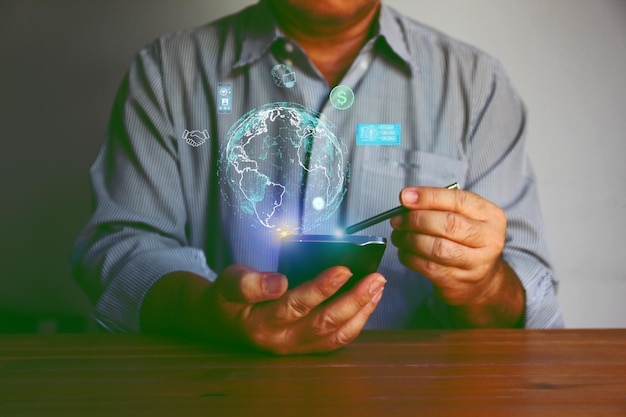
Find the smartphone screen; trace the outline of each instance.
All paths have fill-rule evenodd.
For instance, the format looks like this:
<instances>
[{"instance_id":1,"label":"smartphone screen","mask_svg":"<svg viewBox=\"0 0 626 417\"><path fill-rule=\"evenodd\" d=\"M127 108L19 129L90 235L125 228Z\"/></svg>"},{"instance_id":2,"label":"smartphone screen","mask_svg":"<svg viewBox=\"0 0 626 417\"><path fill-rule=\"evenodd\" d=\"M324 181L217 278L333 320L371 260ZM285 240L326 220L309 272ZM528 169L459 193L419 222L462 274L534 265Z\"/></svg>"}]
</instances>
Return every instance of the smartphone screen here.
<instances>
[{"instance_id":1,"label":"smartphone screen","mask_svg":"<svg viewBox=\"0 0 626 417\"><path fill-rule=\"evenodd\" d=\"M365 276L376 271L386 248L386 239L378 236L345 236L339 237L332 235L294 235L282 238L278 267L278 272L287 276L290 288L312 279L327 268L340 265L348 267L354 275L344 286L343 291Z\"/></svg>"}]
</instances>

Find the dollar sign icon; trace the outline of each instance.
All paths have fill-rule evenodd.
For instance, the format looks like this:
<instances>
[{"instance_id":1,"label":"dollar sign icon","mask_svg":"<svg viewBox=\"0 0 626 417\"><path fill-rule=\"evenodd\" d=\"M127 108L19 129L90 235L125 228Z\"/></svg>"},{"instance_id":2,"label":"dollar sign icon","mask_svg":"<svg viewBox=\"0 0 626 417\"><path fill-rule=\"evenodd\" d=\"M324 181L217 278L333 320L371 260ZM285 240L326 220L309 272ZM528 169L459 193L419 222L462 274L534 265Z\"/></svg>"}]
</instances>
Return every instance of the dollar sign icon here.
<instances>
[{"instance_id":1,"label":"dollar sign icon","mask_svg":"<svg viewBox=\"0 0 626 417\"><path fill-rule=\"evenodd\" d=\"M344 106L347 101L346 91L340 91L337 95L338 104L342 106Z\"/></svg>"},{"instance_id":2,"label":"dollar sign icon","mask_svg":"<svg viewBox=\"0 0 626 417\"><path fill-rule=\"evenodd\" d=\"M339 110L345 110L351 107L354 101L354 93L351 88L345 85L339 85L331 90L329 98L332 106Z\"/></svg>"}]
</instances>

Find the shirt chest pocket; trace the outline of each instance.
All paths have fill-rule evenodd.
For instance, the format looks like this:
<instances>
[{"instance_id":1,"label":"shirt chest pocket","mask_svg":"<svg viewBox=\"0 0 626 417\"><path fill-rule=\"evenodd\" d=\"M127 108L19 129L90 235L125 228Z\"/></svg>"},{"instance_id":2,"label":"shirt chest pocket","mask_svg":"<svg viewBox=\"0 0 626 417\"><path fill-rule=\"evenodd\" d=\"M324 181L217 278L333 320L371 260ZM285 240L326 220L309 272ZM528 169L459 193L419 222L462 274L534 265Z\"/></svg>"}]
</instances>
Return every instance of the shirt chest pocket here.
<instances>
[{"instance_id":1,"label":"shirt chest pocket","mask_svg":"<svg viewBox=\"0 0 626 417\"><path fill-rule=\"evenodd\" d=\"M458 181L462 188L468 167L466 161L426 152L382 146L356 150L351 169L351 180L349 186L350 208L348 212L348 222L354 222L392 208L399 204L399 193L405 186L425 186L444 187Z\"/></svg>"}]
</instances>

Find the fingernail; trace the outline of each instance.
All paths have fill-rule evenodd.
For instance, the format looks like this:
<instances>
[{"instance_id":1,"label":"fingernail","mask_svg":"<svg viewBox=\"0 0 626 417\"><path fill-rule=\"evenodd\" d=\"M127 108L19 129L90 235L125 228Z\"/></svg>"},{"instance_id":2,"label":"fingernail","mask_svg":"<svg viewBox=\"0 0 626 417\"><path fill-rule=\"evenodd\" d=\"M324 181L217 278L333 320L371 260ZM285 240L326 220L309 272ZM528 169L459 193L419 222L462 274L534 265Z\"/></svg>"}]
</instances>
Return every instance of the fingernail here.
<instances>
[{"instance_id":1,"label":"fingernail","mask_svg":"<svg viewBox=\"0 0 626 417\"><path fill-rule=\"evenodd\" d=\"M410 189L410 188L402 191L402 196L401 194L402 201L403 203L408 204L412 204L417 202L419 197L417 191L414 189Z\"/></svg>"},{"instance_id":2,"label":"fingernail","mask_svg":"<svg viewBox=\"0 0 626 417\"><path fill-rule=\"evenodd\" d=\"M382 297L384 289L384 287L382 287L379 291L379 292L375 294L371 301L371 302L375 304L379 302Z\"/></svg>"},{"instance_id":3,"label":"fingernail","mask_svg":"<svg viewBox=\"0 0 626 417\"><path fill-rule=\"evenodd\" d=\"M333 280L333 284L337 287L339 287L346 283L350 277L354 274L349 270L344 270L339 274L335 276Z\"/></svg>"},{"instance_id":4,"label":"fingernail","mask_svg":"<svg viewBox=\"0 0 626 417\"><path fill-rule=\"evenodd\" d=\"M385 278L380 277L370 283L369 290L370 294L374 295L378 293L384 286L386 282Z\"/></svg>"},{"instance_id":5,"label":"fingernail","mask_svg":"<svg viewBox=\"0 0 626 417\"><path fill-rule=\"evenodd\" d=\"M265 292L272 294L278 293L282 291L283 285L283 275L278 273L272 273L264 276L262 280L262 286Z\"/></svg>"},{"instance_id":6,"label":"fingernail","mask_svg":"<svg viewBox=\"0 0 626 417\"><path fill-rule=\"evenodd\" d=\"M400 226L402 221L402 217L400 216L396 216L392 218L390 222L392 227L395 228L399 227Z\"/></svg>"}]
</instances>

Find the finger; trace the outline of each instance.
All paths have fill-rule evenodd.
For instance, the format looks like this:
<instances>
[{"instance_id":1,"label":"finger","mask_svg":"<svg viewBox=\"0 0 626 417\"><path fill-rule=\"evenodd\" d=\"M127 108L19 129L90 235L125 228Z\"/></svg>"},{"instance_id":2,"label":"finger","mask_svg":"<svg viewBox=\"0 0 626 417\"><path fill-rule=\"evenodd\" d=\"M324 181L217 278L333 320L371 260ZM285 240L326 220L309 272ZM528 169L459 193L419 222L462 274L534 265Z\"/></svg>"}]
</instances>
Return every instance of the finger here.
<instances>
[{"instance_id":1,"label":"finger","mask_svg":"<svg viewBox=\"0 0 626 417\"><path fill-rule=\"evenodd\" d=\"M376 294L372 299L368 302L353 316L348 320L342 326L321 339L318 339L308 347L308 351L313 352L325 352L335 350L348 344L358 336L362 330L370 316L375 310L384 293L384 286Z\"/></svg>"},{"instance_id":2,"label":"finger","mask_svg":"<svg viewBox=\"0 0 626 417\"><path fill-rule=\"evenodd\" d=\"M336 292L352 275L351 271L347 267L341 266L335 266L324 271L313 280L304 283L291 290L281 299L274 304L274 309L272 314L279 323L286 324L295 322L308 315L310 311L320 305Z\"/></svg>"},{"instance_id":3,"label":"finger","mask_svg":"<svg viewBox=\"0 0 626 417\"><path fill-rule=\"evenodd\" d=\"M367 276L362 279L349 291L339 297L316 309L311 315L309 322L309 327L313 337L317 339L321 336L325 336L334 332L342 328L374 300L377 302L387 281L381 274L375 273Z\"/></svg>"},{"instance_id":4,"label":"finger","mask_svg":"<svg viewBox=\"0 0 626 417\"><path fill-rule=\"evenodd\" d=\"M404 251L399 251L398 256L401 263L410 268L421 273L429 279L433 284L433 289L438 298L444 300L447 304L454 305L465 303L469 300L475 300L482 290L483 286L477 285L475 275L472 271L446 266L412 253Z\"/></svg>"},{"instance_id":5,"label":"finger","mask_svg":"<svg viewBox=\"0 0 626 417\"><path fill-rule=\"evenodd\" d=\"M393 231L391 237L392 243L407 255L414 255L424 259L435 263L444 267L452 267L467 270L472 269L480 251L463 245L445 238L432 236L419 233L397 231Z\"/></svg>"},{"instance_id":6,"label":"finger","mask_svg":"<svg viewBox=\"0 0 626 417\"><path fill-rule=\"evenodd\" d=\"M279 298L287 291L288 283L287 279L283 274L268 272L260 272L250 267L243 265L232 265L225 269L215 281L215 289L216 293L223 301L240 302L252 304Z\"/></svg>"},{"instance_id":7,"label":"finger","mask_svg":"<svg viewBox=\"0 0 626 417\"><path fill-rule=\"evenodd\" d=\"M449 212L429 210L414 210L391 219L391 225L395 230L402 231L418 232L427 235L444 238L472 248L476 248L483 247L489 239L487 235L490 225L454 212Z\"/></svg>"},{"instance_id":8,"label":"finger","mask_svg":"<svg viewBox=\"0 0 626 417\"><path fill-rule=\"evenodd\" d=\"M401 263L410 269L421 273L435 283L440 284L439 280L457 279L461 276L467 275L471 270L468 268L461 268L451 263L445 264L441 261L435 260L426 256L426 255L401 248L398 249L398 258Z\"/></svg>"},{"instance_id":9,"label":"finger","mask_svg":"<svg viewBox=\"0 0 626 417\"><path fill-rule=\"evenodd\" d=\"M435 287L446 288L463 288L467 285L473 286L477 282L477 277L481 277L488 273L492 267L492 263L483 250L471 250L470 257L464 257L460 263L451 262L447 263L427 257L423 254L412 252L409 250L399 249L398 254L399 261L408 268L421 273L434 283Z\"/></svg>"},{"instance_id":10,"label":"finger","mask_svg":"<svg viewBox=\"0 0 626 417\"><path fill-rule=\"evenodd\" d=\"M496 205L483 198L476 194L464 190L429 187L406 187L401 191L400 200L403 206L412 210L426 210L449 211L461 214L474 219L484 221L489 220L494 214L492 213L501 211Z\"/></svg>"}]
</instances>

